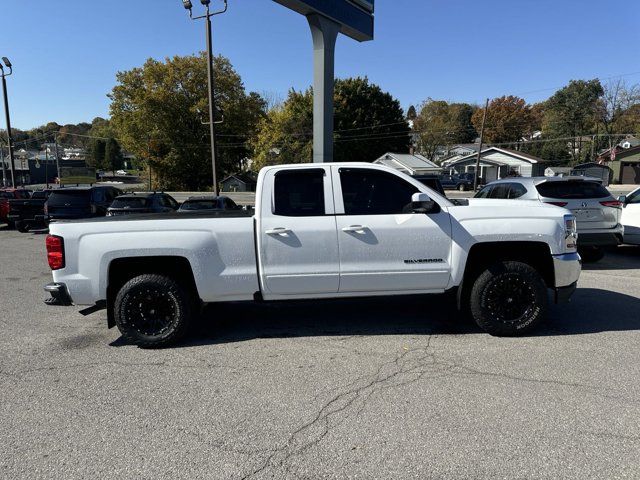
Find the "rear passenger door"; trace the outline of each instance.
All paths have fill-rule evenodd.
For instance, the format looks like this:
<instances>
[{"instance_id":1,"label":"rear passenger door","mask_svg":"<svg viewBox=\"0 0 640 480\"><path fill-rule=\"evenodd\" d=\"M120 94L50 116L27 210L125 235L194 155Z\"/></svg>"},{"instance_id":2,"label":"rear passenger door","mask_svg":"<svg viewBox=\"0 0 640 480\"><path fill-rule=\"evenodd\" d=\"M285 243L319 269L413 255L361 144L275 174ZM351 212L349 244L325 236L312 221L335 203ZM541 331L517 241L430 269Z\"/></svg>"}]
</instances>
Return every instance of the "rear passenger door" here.
<instances>
[{"instance_id":1,"label":"rear passenger door","mask_svg":"<svg viewBox=\"0 0 640 480\"><path fill-rule=\"evenodd\" d=\"M281 170L275 169L268 170L264 176L260 210L257 220L258 250L261 289L265 299L300 296L309 297L334 294L338 291L339 279L339 263L335 213L333 200L330 167L293 168Z\"/></svg>"}]
</instances>

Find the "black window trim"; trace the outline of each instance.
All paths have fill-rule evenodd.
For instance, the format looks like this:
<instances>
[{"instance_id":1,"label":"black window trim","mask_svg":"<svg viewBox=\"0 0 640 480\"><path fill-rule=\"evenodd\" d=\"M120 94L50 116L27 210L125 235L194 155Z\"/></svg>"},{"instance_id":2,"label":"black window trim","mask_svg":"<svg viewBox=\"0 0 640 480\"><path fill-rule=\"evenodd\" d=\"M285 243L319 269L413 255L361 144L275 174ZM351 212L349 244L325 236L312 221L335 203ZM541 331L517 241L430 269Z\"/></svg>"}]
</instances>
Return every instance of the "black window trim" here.
<instances>
[{"instance_id":1,"label":"black window trim","mask_svg":"<svg viewBox=\"0 0 640 480\"><path fill-rule=\"evenodd\" d=\"M272 199L271 206L271 214L275 216L287 218L315 218L329 216L335 216L335 213L326 213L327 207L327 201L330 200L333 204L333 198L327 199L325 193L325 183L328 177L326 169L321 167L309 167L305 168L296 168L279 170L275 172L273 179ZM293 172L302 172L302 171L306 172L313 171L318 171L322 172L323 180L323 204L325 212L320 215L284 215L276 213L275 195L276 189L276 180L279 175L286 174Z\"/></svg>"}]
</instances>

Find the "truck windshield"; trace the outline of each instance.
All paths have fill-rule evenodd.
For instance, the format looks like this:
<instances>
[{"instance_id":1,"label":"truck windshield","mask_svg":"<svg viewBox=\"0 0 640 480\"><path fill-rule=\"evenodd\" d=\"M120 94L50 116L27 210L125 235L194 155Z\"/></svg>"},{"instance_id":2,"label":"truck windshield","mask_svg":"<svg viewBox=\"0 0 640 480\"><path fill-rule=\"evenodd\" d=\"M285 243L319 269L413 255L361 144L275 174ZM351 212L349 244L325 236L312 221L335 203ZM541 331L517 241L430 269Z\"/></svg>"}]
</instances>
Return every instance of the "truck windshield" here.
<instances>
[{"instance_id":1,"label":"truck windshield","mask_svg":"<svg viewBox=\"0 0 640 480\"><path fill-rule=\"evenodd\" d=\"M90 190L68 190L66 191L57 191L52 193L48 200L48 204L51 206L66 206L85 205L89 203L90 195Z\"/></svg>"},{"instance_id":2,"label":"truck windshield","mask_svg":"<svg viewBox=\"0 0 640 480\"><path fill-rule=\"evenodd\" d=\"M148 199L144 198L136 197L127 197L123 198L116 198L111 205L111 208L143 208L147 207L148 203Z\"/></svg>"}]
</instances>

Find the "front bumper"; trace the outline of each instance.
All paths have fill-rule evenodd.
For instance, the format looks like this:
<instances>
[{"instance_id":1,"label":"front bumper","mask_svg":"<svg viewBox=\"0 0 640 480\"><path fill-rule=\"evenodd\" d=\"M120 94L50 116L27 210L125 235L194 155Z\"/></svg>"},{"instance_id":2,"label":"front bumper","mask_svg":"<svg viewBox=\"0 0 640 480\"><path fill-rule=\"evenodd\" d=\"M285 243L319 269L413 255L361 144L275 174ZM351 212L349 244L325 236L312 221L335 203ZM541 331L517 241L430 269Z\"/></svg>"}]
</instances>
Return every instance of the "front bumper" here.
<instances>
[{"instance_id":1,"label":"front bumper","mask_svg":"<svg viewBox=\"0 0 640 480\"><path fill-rule=\"evenodd\" d=\"M555 283L555 297L556 303L568 300L575 290L581 271L581 259L578 252L556 255L553 256Z\"/></svg>"},{"instance_id":2,"label":"front bumper","mask_svg":"<svg viewBox=\"0 0 640 480\"><path fill-rule=\"evenodd\" d=\"M73 301L70 296L67 288L64 283L57 282L53 282L48 284L44 286L44 290L49 293L50 293L51 297L44 302L49 305L53 305L68 306L73 305Z\"/></svg>"}]
</instances>

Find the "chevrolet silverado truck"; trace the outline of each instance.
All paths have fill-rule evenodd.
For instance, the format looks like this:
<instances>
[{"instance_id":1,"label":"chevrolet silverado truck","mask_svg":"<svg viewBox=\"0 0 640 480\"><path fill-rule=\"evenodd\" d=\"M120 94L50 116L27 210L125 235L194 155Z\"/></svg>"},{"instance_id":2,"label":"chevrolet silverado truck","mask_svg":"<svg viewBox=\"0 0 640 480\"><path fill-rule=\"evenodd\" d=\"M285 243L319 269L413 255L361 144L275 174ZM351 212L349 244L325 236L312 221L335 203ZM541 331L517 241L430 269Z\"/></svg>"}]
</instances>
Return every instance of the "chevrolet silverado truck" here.
<instances>
[{"instance_id":1,"label":"chevrolet silverado truck","mask_svg":"<svg viewBox=\"0 0 640 480\"><path fill-rule=\"evenodd\" d=\"M204 304L237 301L277 301L454 292L460 310L469 313L481 328L492 335L517 335L535 328L546 316L550 290L556 302L568 299L575 289L582 265L576 250L576 224L574 216L563 208L534 202L482 199L470 199L467 205L456 205L411 177L385 166L362 163L334 163L267 166L259 173L255 211L232 210L138 215L52 222L45 246L54 282L45 286L52 304L89 305L79 313L87 314L107 308L107 327L117 326L124 338L145 348L169 345L183 336Z\"/></svg>"}]
</instances>

